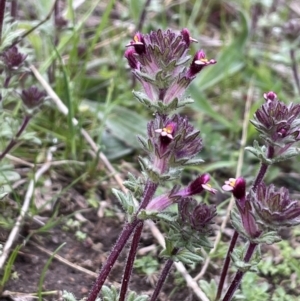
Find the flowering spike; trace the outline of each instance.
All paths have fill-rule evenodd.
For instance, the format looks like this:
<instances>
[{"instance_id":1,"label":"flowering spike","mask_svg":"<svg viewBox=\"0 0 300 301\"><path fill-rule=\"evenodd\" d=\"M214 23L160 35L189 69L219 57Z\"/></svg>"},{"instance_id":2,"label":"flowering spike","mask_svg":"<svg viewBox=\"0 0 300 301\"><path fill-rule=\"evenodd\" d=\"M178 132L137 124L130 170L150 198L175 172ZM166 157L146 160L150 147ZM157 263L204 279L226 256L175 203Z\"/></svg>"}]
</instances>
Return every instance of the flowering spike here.
<instances>
[{"instance_id":1,"label":"flowering spike","mask_svg":"<svg viewBox=\"0 0 300 301\"><path fill-rule=\"evenodd\" d=\"M140 101L146 105L154 108L161 113L164 114L181 106L187 103L183 98L185 91L195 76L204 66L216 63L216 60L207 60L203 51L197 53L188 72L187 67L190 57L188 54L190 43L197 41L191 37L189 31L183 28L180 33L169 30L164 31L158 30L144 35L137 33L129 44L131 50L126 50L125 55L127 59L135 77L141 82L146 95Z\"/></svg>"}]
</instances>

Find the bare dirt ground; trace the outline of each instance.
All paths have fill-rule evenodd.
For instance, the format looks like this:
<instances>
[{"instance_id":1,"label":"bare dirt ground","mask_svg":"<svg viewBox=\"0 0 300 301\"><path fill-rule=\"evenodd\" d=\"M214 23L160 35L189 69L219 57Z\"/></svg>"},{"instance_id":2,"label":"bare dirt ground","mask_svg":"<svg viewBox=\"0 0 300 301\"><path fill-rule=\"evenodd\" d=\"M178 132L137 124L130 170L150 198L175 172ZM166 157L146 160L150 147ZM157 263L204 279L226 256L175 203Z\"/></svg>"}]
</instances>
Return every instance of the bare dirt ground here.
<instances>
[{"instance_id":1,"label":"bare dirt ground","mask_svg":"<svg viewBox=\"0 0 300 301\"><path fill-rule=\"evenodd\" d=\"M51 256L50 254L56 250L61 244L66 243L59 251L57 255L51 262L46 272L42 287L43 293L49 292L49 295L44 295L42 300L62 300L62 290L70 291L78 298L86 297L99 269L105 260L110 248L116 240L123 224L117 217L106 217L99 219L95 210L82 215L89 220L81 227L81 231L88 233L87 239L80 241L76 239L74 231L67 231L60 226L58 226L46 233L40 234L33 234L28 242L21 248L15 261L11 278L5 286L3 295L0 300L21 300L17 298L23 297L23 300L33 300L38 297L31 295L37 293L43 269ZM155 275L150 278L135 272L131 281L130 288L136 292L150 295L152 290L151 279L155 279ZM118 286L121 280L123 267L126 257L123 251L117 264L110 275L108 282ZM175 296L172 292L172 300L193 300L192 294L188 289L181 288L175 292ZM170 293L174 290L174 284L171 275L161 295L160 300L169 300ZM23 228L18 244L22 243L24 237L33 231L32 225L26 224ZM150 235L146 231L141 242L141 247L155 243Z\"/></svg>"}]
</instances>

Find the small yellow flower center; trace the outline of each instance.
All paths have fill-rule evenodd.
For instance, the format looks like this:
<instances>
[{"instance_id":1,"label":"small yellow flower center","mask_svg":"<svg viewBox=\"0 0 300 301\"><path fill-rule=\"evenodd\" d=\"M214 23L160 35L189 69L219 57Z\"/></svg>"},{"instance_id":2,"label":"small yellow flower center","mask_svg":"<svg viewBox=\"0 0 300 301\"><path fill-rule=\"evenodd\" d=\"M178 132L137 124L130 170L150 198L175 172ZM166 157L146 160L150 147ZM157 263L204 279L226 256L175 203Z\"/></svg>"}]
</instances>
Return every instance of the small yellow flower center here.
<instances>
[{"instance_id":1,"label":"small yellow flower center","mask_svg":"<svg viewBox=\"0 0 300 301\"><path fill-rule=\"evenodd\" d=\"M229 184L231 187L235 187L236 181L236 179L232 178L230 179L229 180Z\"/></svg>"},{"instance_id":2,"label":"small yellow flower center","mask_svg":"<svg viewBox=\"0 0 300 301\"><path fill-rule=\"evenodd\" d=\"M136 34L133 39L135 43L136 41L136 43L140 42L139 39L139 38Z\"/></svg>"},{"instance_id":3,"label":"small yellow flower center","mask_svg":"<svg viewBox=\"0 0 300 301\"><path fill-rule=\"evenodd\" d=\"M169 126L168 124L165 128L161 129L168 134L172 134L174 129L174 128L171 124Z\"/></svg>"}]
</instances>

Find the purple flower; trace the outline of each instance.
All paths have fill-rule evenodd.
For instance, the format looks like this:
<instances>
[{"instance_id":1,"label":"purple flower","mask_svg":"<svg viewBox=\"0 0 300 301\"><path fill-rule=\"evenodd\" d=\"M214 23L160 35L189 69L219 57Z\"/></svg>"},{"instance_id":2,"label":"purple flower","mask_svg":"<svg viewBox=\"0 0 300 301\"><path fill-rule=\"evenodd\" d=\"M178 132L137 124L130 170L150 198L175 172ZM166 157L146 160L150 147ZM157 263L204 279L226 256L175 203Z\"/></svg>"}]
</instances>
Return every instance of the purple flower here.
<instances>
[{"instance_id":1,"label":"purple flower","mask_svg":"<svg viewBox=\"0 0 300 301\"><path fill-rule=\"evenodd\" d=\"M174 195L178 196L179 195L183 197L193 196L194 195L199 194L205 190L211 193L215 194L217 191L216 189L212 188L210 184L207 183L210 181L210 175L208 174L204 174L198 177L193 181L185 188L179 191Z\"/></svg>"},{"instance_id":2,"label":"purple flower","mask_svg":"<svg viewBox=\"0 0 300 301\"><path fill-rule=\"evenodd\" d=\"M255 212L260 219L262 224L271 228L277 229L281 226L294 226L300 224L300 202L290 199L289 193L287 189L283 187L278 189L273 185L266 186L263 182L258 187L256 192L251 191L251 202L254 204Z\"/></svg>"},{"instance_id":3,"label":"purple flower","mask_svg":"<svg viewBox=\"0 0 300 301\"><path fill-rule=\"evenodd\" d=\"M264 94L264 98L266 99L266 103L261 106L262 107L255 112L254 119L250 121L260 133L260 137L270 146L274 147L274 157L282 154L296 142L300 140L300 104L292 104L287 105L277 99L277 95L272 91Z\"/></svg>"},{"instance_id":4,"label":"purple flower","mask_svg":"<svg viewBox=\"0 0 300 301\"><path fill-rule=\"evenodd\" d=\"M145 45L144 37L141 33L137 32L134 37L132 41L126 46L133 46L136 52L137 53L141 55L145 53L146 50Z\"/></svg>"},{"instance_id":5,"label":"purple flower","mask_svg":"<svg viewBox=\"0 0 300 301\"><path fill-rule=\"evenodd\" d=\"M206 55L203 50L201 50L196 53L188 71L187 70L186 77L189 78L194 78L196 74L200 72L204 67L209 65L216 64L217 62L217 61L213 59L209 60L206 57Z\"/></svg>"},{"instance_id":6,"label":"purple flower","mask_svg":"<svg viewBox=\"0 0 300 301\"><path fill-rule=\"evenodd\" d=\"M157 113L154 120L148 123L148 134L149 142L154 150L148 151L154 168L159 174L163 174L168 171L170 167L175 166L180 162L183 164L198 154L202 147L202 140L199 136L200 132L195 130L193 126L189 123L187 119L176 114L171 117L162 116Z\"/></svg>"},{"instance_id":7,"label":"purple flower","mask_svg":"<svg viewBox=\"0 0 300 301\"><path fill-rule=\"evenodd\" d=\"M187 199L187 197L202 193L203 191L207 191L214 194L216 193L216 189L213 189L208 183L210 179L209 174L203 174L193 181L185 188L181 189L176 185L169 194L164 194L153 199L149 204L146 209L149 210L161 211L165 209L176 202L180 199Z\"/></svg>"},{"instance_id":8,"label":"purple flower","mask_svg":"<svg viewBox=\"0 0 300 301\"><path fill-rule=\"evenodd\" d=\"M225 185L221 186L223 190L232 192L232 193L236 199L236 204L239 212L243 227L244 230L250 238L256 238L262 233L258 226L255 218L253 213L252 206L250 200L246 196L246 183L244 177L240 177L236 179L231 177L228 181L225 181Z\"/></svg>"},{"instance_id":9,"label":"purple flower","mask_svg":"<svg viewBox=\"0 0 300 301\"><path fill-rule=\"evenodd\" d=\"M227 181L225 181L225 185L221 186L224 191L232 191L233 194L236 199L244 199L246 194L246 183L244 179L245 178L240 177L236 179L235 178L231 178Z\"/></svg>"},{"instance_id":10,"label":"purple flower","mask_svg":"<svg viewBox=\"0 0 300 301\"><path fill-rule=\"evenodd\" d=\"M9 70L15 70L21 67L27 56L28 55L23 54L19 52L17 46L14 46L4 52L3 55L3 61L6 66Z\"/></svg>"},{"instance_id":11,"label":"purple flower","mask_svg":"<svg viewBox=\"0 0 300 301\"><path fill-rule=\"evenodd\" d=\"M30 109L32 109L39 106L43 101L46 95L45 91L41 91L35 86L31 86L31 87L25 90L22 90L21 97L21 98L23 101L24 105Z\"/></svg>"}]
</instances>

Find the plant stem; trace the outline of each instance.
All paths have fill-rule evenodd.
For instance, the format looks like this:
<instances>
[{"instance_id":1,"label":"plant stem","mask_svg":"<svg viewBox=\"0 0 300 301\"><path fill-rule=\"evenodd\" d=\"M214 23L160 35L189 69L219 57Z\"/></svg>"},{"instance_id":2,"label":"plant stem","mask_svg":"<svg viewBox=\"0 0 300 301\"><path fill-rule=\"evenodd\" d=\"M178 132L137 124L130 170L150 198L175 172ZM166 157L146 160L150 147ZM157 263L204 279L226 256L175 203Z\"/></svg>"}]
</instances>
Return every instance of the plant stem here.
<instances>
[{"instance_id":1,"label":"plant stem","mask_svg":"<svg viewBox=\"0 0 300 301\"><path fill-rule=\"evenodd\" d=\"M230 255L234 248L239 234L237 231L235 231L232 237L229 248L228 249L221 274L220 281L218 287L217 295L216 296L215 301L218 301L221 297L222 292L226 276L227 276L227 274L230 262Z\"/></svg>"},{"instance_id":2,"label":"plant stem","mask_svg":"<svg viewBox=\"0 0 300 301\"><path fill-rule=\"evenodd\" d=\"M166 263L161 274L154 291L151 297L150 301L155 301L157 298L163 286L163 285L167 278L174 261L170 258ZM172 252L172 255L175 255L178 251L179 250L178 248L174 248Z\"/></svg>"},{"instance_id":3,"label":"plant stem","mask_svg":"<svg viewBox=\"0 0 300 301\"><path fill-rule=\"evenodd\" d=\"M153 196L158 186L158 184L154 183L149 180L148 180L146 185L145 188L143 199L136 214L137 215L140 211L141 210L146 208Z\"/></svg>"},{"instance_id":4,"label":"plant stem","mask_svg":"<svg viewBox=\"0 0 300 301\"><path fill-rule=\"evenodd\" d=\"M128 223L126 224L117 241L105 263L102 268L91 290L87 299L87 301L95 301L104 283L115 263L125 245L126 245L127 241L135 228L139 222L139 220L135 219L132 223Z\"/></svg>"},{"instance_id":5,"label":"plant stem","mask_svg":"<svg viewBox=\"0 0 300 301\"><path fill-rule=\"evenodd\" d=\"M252 186L252 190L255 192L258 186L262 181L267 171L269 165L265 164L266 163L261 163L260 169ZM267 158L271 159L274 155L274 147L270 146L269 145L267 152Z\"/></svg>"},{"instance_id":6,"label":"plant stem","mask_svg":"<svg viewBox=\"0 0 300 301\"><path fill-rule=\"evenodd\" d=\"M230 260L230 255L234 248L238 238L239 234L236 230L233 236L227 253L226 256L221 274L220 282L219 282L217 294L215 300L216 301L220 300L226 276L227 276ZM261 163L261 165L257 175L254 182L252 186L252 190L255 191L260 183L261 183L267 171L268 167L268 165L264 163ZM267 156L268 158L272 158L274 155L274 147L270 146L268 147Z\"/></svg>"},{"instance_id":7,"label":"plant stem","mask_svg":"<svg viewBox=\"0 0 300 301\"><path fill-rule=\"evenodd\" d=\"M104 283L115 263L121 252L125 246L129 238L136 227L141 221L135 216L132 222L126 224L110 254L109 255L105 263L100 271L98 276L92 288L86 301L95 301ZM152 198L157 188L158 184L152 182L148 180L145 187L143 198L137 213L142 209L146 208L146 207Z\"/></svg>"},{"instance_id":8,"label":"plant stem","mask_svg":"<svg viewBox=\"0 0 300 301\"><path fill-rule=\"evenodd\" d=\"M147 9L149 6L151 2L151 0L146 0L146 2L145 3L141 14L140 17L136 30L137 32L142 31L142 28L146 18Z\"/></svg>"},{"instance_id":9,"label":"plant stem","mask_svg":"<svg viewBox=\"0 0 300 301\"><path fill-rule=\"evenodd\" d=\"M0 46L2 43L2 35L3 25L5 12L6 0L0 0Z\"/></svg>"},{"instance_id":10,"label":"plant stem","mask_svg":"<svg viewBox=\"0 0 300 301\"><path fill-rule=\"evenodd\" d=\"M11 77L9 74L5 79L3 86L3 87L7 89L9 85L11 78Z\"/></svg>"},{"instance_id":11,"label":"plant stem","mask_svg":"<svg viewBox=\"0 0 300 301\"><path fill-rule=\"evenodd\" d=\"M18 5L18 0L12 0L11 3L11 17L15 20L17 19Z\"/></svg>"},{"instance_id":12,"label":"plant stem","mask_svg":"<svg viewBox=\"0 0 300 301\"><path fill-rule=\"evenodd\" d=\"M232 282L223 299L223 301L230 301L232 298L241 281L243 276L245 273L244 271L238 270ZM257 246L257 244L255 243L250 243L248 249L244 258L244 262L246 263L249 262Z\"/></svg>"},{"instance_id":13,"label":"plant stem","mask_svg":"<svg viewBox=\"0 0 300 301\"><path fill-rule=\"evenodd\" d=\"M132 240L130 250L128 254L126 265L122 281L121 289L120 290L119 301L124 301L125 299L128 288L129 282L132 272L134 262L137 251L138 246L140 239L144 223L145 222L141 221L140 222L137 226L134 234Z\"/></svg>"},{"instance_id":14,"label":"plant stem","mask_svg":"<svg viewBox=\"0 0 300 301\"><path fill-rule=\"evenodd\" d=\"M5 149L0 155L0 161L4 158L7 153L17 144L18 140L18 139L23 132L27 126L31 118L31 116L30 115L26 115L24 118L20 128L19 129L15 137L15 138L12 139Z\"/></svg>"},{"instance_id":15,"label":"plant stem","mask_svg":"<svg viewBox=\"0 0 300 301\"><path fill-rule=\"evenodd\" d=\"M292 66L293 74L298 91L298 92L300 96L300 81L298 72L297 61L295 57L295 51L294 49L290 49L290 55L292 63Z\"/></svg>"}]
</instances>

